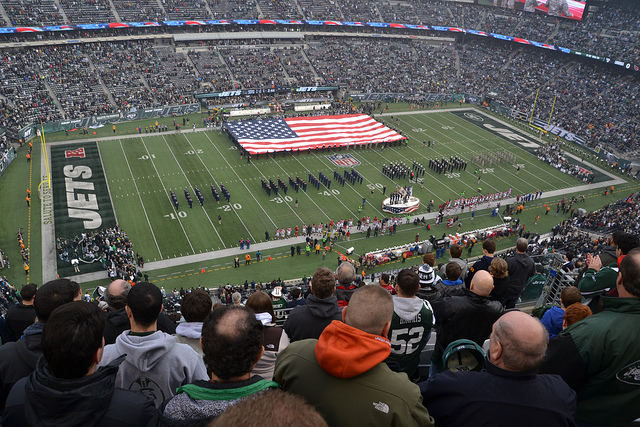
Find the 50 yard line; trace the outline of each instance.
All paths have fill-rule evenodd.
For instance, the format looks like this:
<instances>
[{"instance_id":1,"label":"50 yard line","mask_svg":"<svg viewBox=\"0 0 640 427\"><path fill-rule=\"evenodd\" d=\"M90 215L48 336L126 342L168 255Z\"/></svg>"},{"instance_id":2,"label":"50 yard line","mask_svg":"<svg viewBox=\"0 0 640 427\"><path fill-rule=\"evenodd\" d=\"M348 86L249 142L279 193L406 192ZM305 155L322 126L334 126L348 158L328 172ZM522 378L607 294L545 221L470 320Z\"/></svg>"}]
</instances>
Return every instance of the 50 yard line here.
<instances>
[{"instance_id":1,"label":"50 yard line","mask_svg":"<svg viewBox=\"0 0 640 427\"><path fill-rule=\"evenodd\" d=\"M125 152L122 144L122 140L118 139L119 143L128 168L132 178L132 182L133 182L136 189L136 192L139 198L143 211L151 232L154 241L161 259L163 259L163 256L157 241L152 227L149 220L144 204L142 201L140 193L138 189L136 181L129 163Z\"/></svg>"}]
</instances>

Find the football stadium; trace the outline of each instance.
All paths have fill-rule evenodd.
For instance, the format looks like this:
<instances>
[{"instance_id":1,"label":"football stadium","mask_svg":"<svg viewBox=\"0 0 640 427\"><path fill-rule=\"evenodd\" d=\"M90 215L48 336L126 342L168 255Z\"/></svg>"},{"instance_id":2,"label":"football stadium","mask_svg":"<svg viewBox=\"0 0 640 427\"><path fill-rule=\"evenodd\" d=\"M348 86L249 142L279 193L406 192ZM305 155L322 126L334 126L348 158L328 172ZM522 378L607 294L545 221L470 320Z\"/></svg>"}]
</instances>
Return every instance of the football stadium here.
<instances>
[{"instance_id":1,"label":"football stadium","mask_svg":"<svg viewBox=\"0 0 640 427\"><path fill-rule=\"evenodd\" d=\"M40 425L56 417L71 396L41 406L21 402L33 391L18 381L47 374L57 382L49 392L68 389L66 381L107 371L107 363L133 351L115 350L131 337L161 336L185 365L194 352L193 367L114 368L110 387L126 389L138 409L112 409L126 395L115 393L101 415L89 408L85 414L108 424L125 414L131 425L192 421L199 425L253 422L252 409L273 395L285 401L302 397L308 402L286 424L310 422L318 425L500 425L541 421L564 425L633 425L640 417L638 334L620 325L640 317L640 4L634 0L0 0L0 380L2 425ZM215 364L214 343L226 342L214 324L237 320L231 313L259 320L264 353L245 368L239 362L251 346L245 332L227 343L225 364L243 369L230 377ZM107 341L102 362L88 356L71 364L62 352L47 354L47 331L70 352L91 320ZM238 383L245 394L209 395L210 388L197 382ZM349 404L334 399L344 389L359 397ZM85 304L71 304L60 296L72 289ZM346 351L372 361L350 367ZM84 367L81 374L63 373L65 364ZM346 370L337 373L325 366L327 358ZM203 405L196 416L178 405ZM303 362L313 365L303 373L293 373ZM69 425L91 424L79 415ZM515 378L528 378L529 386L516 386ZM192 373L176 381L173 370ZM322 393L304 386L317 380ZM488 384L480 400L480 384Z\"/></svg>"}]
</instances>

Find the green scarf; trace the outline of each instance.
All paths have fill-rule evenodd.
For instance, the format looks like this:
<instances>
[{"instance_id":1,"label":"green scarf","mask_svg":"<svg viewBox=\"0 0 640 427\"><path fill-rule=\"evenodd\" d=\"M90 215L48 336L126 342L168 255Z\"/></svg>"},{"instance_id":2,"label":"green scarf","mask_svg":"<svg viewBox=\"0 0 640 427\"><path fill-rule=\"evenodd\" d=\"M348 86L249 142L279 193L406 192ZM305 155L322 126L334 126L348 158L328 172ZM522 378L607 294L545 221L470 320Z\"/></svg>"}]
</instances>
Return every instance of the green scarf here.
<instances>
[{"instance_id":1,"label":"green scarf","mask_svg":"<svg viewBox=\"0 0 640 427\"><path fill-rule=\"evenodd\" d=\"M273 381L267 381L263 379L255 383L243 387L228 389L220 389L220 390L201 387L194 384L188 384L178 388L177 391L178 394L183 392L187 393L190 397L196 400L207 400L209 401L224 400L228 401L235 400L251 395L269 388L279 388L279 384Z\"/></svg>"}]
</instances>

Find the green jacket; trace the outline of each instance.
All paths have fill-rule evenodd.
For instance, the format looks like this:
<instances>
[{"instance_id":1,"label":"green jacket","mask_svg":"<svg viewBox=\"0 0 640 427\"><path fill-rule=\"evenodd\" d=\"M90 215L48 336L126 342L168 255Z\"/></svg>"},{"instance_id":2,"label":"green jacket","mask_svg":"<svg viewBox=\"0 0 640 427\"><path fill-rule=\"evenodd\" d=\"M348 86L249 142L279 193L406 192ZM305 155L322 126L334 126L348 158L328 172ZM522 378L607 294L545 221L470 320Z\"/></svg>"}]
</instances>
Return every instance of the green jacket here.
<instances>
[{"instance_id":1,"label":"green jacket","mask_svg":"<svg viewBox=\"0 0 640 427\"><path fill-rule=\"evenodd\" d=\"M315 349L318 340L309 339L291 343L278 357L273 379L280 384L282 389L302 396L317 409L331 427L376 426L412 426L431 427L435 423L422 403L422 398L419 387L410 381L405 373L392 372L384 362L376 364L365 372L350 378L339 378L325 371L318 362ZM345 365L358 363L358 358L350 354L345 354Z\"/></svg>"},{"instance_id":2,"label":"green jacket","mask_svg":"<svg viewBox=\"0 0 640 427\"><path fill-rule=\"evenodd\" d=\"M583 277L578 284L578 287L585 297L591 294L599 294L605 291L607 291L616 287L616 282L618 274L618 269L617 262L615 262L603 267L597 271L591 268L587 269Z\"/></svg>"},{"instance_id":3,"label":"green jacket","mask_svg":"<svg viewBox=\"0 0 640 427\"><path fill-rule=\"evenodd\" d=\"M640 322L640 298L601 297L603 312L580 321L561 332L558 337L550 341L545 361L540 369L540 373L559 374L577 392L578 402L578 419L591 424L617 426L625 425L640 417L640 343L637 326Z\"/></svg>"},{"instance_id":4,"label":"green jacket","mask_svg":"<svg viewBox=\"0 0 640 427\"><path fill-rule=\"evenodd\" d=\"M578 284L578 288L586 299L586 303L595 314L601 311L600 298L603 294L616 287L616 283L618 275L618 268L617 261L605 266L597 271L591 268L587 269L583 277Z\"/></svg>"}]
</instances>

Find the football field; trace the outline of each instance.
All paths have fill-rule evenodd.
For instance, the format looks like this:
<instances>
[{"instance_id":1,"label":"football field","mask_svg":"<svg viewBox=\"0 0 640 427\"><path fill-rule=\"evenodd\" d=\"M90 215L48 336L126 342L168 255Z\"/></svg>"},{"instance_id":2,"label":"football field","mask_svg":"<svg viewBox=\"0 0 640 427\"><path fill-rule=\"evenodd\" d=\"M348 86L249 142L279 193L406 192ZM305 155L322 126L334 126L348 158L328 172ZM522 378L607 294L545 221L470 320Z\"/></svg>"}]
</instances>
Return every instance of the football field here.
<instances>
[{"instance_id":1,"label":"football field","mask_svg":"<svg viewBox=\"0 0 640 427\"><path fill-rule=\"evenodd\" d=\"M337 151L321 150L285 156L280 152L276 158L253 157L249 163L232 144L227 136L217 130L158 134L144 134L133 137L102 140L97 143L116 220L135 244L136 250L149 262L218 250L237 246L239 239L249 239L254 243L264 242L267 231L273 239L275 230L351 218L357 221L359 207L366 198L363 215L379 218L390 215L382 213L383 186L387 195L397 186L413 185L413 194L423 201L417 214L425 213L430 199L437 205L450 199L477 194L479 186L483 193L512 190L512 196L540 190L547 191L576 186L583 183L539 161L531 152L533 137L521 138L514 143L493 127L483 128L464 116L464 111L429 113L407 113L378 117L410 138L408 144L386 148L362 148ZM296 193L290 185L288 192L268 195L261 187L261 180L277 182L278 177L287 184L298 176L309 184L309 173L317 177L320 171L332 180L330 188L322 184L318 190L308 184L306 192L301 189ZM391 179L382 173L382 165L401 161L410 167L414 160L426 168L423 187L406 179ZM476 153L498 152L506 149L515 154L517 162L480 167L477 176L470 157ZM429 159L441 159L457 156L468 162L467 170L438 174L428 168ZM332 178L336 170L341 176L345 167L332 162L337 158L347 158L364 178L362 183L340 185ZM195 187L200 189L204 198L202 207L195 196ZM220 193L221 184L229 190L229 203ZM220 194L220 203L216 202L211 190L212 183ZM175 208L170 196L171 189L175 192L179 205ZM184 189L190 193L194 206L187 205ZM423 147L424 140L435 141L435 147ZM492 118L475 112L476 117Z\"/></svg>"}]
</instances>

